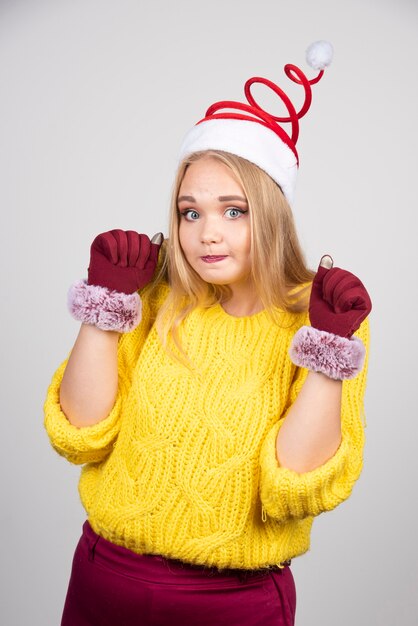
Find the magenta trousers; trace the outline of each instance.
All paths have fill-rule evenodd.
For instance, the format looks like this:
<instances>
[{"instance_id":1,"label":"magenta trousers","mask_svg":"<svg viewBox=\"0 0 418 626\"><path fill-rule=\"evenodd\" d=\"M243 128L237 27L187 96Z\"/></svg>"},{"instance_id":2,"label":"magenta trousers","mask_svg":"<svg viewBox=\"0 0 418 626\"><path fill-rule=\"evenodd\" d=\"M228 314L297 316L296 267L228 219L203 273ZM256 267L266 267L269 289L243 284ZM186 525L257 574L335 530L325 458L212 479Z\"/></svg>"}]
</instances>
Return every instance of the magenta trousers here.
<instances>
[{"instance_id":1,"label":"magenta trousers","mask_svg":"<svg viewBox=\"0 0 418 626\"><path fill-rule=\"evenodd\" d=\"M94 533L89 523L85 522L82 536L75 551L71 575L62 619L61 626L256 626L294 626L296 599L295 586L290 568L257 571L231 570L219 571L215 568L206 568L185 564L158 556L139 555L127 549L115 545Z\"/></svg>"}]
</instances>

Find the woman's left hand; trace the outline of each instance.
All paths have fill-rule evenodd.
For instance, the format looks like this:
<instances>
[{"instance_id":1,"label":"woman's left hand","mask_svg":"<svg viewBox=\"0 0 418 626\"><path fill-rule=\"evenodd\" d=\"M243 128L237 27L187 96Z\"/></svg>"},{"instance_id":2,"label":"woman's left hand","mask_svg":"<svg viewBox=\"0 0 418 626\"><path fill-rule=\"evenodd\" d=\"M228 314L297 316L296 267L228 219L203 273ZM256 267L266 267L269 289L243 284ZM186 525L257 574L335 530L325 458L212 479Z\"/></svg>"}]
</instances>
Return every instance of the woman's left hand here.
<instances>
[{"instance_id":1,"label":"woman's left hand","mask_svg":"<svg viewBox=\"0 0 418 626\"><path fill-rule=\"evenodd\" d=\"M347 271L333 266L333 259L325 254L321 259L318 269L313 281L309 307L309 316L312 327L337 335L348 338L357 330L362 322L368 315L372 309L372 305L370 297L362 282L353 274Z\"/></svg>"}]
</instances>

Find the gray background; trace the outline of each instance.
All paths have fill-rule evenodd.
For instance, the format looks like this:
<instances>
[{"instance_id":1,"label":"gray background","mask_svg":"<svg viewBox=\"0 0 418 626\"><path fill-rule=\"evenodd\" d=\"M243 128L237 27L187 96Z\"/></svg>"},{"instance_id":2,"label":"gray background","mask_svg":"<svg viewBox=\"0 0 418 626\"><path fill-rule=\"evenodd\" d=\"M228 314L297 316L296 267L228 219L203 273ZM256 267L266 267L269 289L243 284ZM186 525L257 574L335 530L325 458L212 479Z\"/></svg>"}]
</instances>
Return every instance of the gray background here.
<instances>
[{"instance_id":1,"label":"gray background","mask_svg":"<svg viewBox=\"0 0 418 626\"><path fill-rule=\"evenodd\" d=\"M288 85L281 68L288 61L304 66L304 50L313 39L331 39L335 48L334 63L314 90L312 109L302 121L299 148L301 163L295 210L300 236L312 268L324 252L332 253L337 264L359 274L370 290L375 305L371 318L373 343L366 405L368 425L364 472L350 500L336 510L315 520L310 553L293 561L298 593L298 626L392 626L417 624L416 443L416 337L413 332L416 316L416 242L417 118L416 90L418 6L413 0L217 1L144 2L131 0L5 1L0 2L0 167L2 318L1 348L3 393L1 426L1 623L7 626L53 626L59 623L73 552L84 516L77 494L78 468L71 466L51 450L42 426L42 404L52 372L69 351L78 329L66 311L66 292L71 282L85 275L90 242L96 233L115 227L167 232L167 208L179 144L185 131L201 117L208 105L219 99L241 99L244 79L257 73L278 81L298 100L298 89Z\"/></svg>"}]
</instances>

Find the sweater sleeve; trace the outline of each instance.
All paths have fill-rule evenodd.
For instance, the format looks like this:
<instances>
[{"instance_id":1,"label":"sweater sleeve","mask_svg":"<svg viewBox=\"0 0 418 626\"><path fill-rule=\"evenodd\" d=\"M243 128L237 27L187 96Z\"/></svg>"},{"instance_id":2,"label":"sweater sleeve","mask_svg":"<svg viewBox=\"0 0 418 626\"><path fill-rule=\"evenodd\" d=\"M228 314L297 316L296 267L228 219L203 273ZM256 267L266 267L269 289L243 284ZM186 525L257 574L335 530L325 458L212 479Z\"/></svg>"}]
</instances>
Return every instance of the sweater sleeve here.
<instances>
[{"instance_id":1,"label":"sweater sleeve","mask_svg":"<svg viewBox=\"0 0 418 626\"><path fill-rule=\"evenodd\" d=\"M44 407L44 424L52 446L59 454L74 464L92 463L102 461L109 453L118 436L122 402L121 381L123 374L119 369L119 380L117 396L113 407L110 413L105 419L94 425L82 427L77 427L71 424L61 409L60 400L60 387L68 359L56 370L49 387Z\"/></svg>"},{"instance_id":2,"label":"sweater sleeve","mask_svg":"<svg viewBox=\"0 0 418 626\"><path fill-rule=\"evenodd\" d=\"M297 368L295 378L290 390L289 400L284 414L268 434L262 446L260 461L261 470L260 485L260 495L263 507L266 514L280 521L291 519L301 519L318 515L325 511L331 510L348 498L361 472L363 460L364 436L364 397L366 381L369 338L369 320L365 320L356 334L366 346L366 360L362 371L355 379L343 381L341 416L342 424L342 441L336 453L321 466L311 471L300 474L287 468L280 467L276 455L276 439L287 413L303 385L307 375L307 369Z\"/></svg>"},{"instance_id":3,"label":"sweater sleeve","mask_svg":"<svg viewBox=\"0 0 418 626\"><path fill-rule=\"evenodd\" d=\"M118 390L114 405L108 416L97 424L83 427L76 427L70 423L61 408L59 396L61 383L67 363L67 359L57 370L48 389L44 409L44 424L52 446L61 455L71 462L77 464L101 462L111 451L118 436L124 406L131 384L131 378L138 358L155 316L154 305L158 303L158 299L147 297L147 291L141 293L142 307L142 320L138 327L131 332L120 336L118 348Z\"/></svg>"}]
</instances>

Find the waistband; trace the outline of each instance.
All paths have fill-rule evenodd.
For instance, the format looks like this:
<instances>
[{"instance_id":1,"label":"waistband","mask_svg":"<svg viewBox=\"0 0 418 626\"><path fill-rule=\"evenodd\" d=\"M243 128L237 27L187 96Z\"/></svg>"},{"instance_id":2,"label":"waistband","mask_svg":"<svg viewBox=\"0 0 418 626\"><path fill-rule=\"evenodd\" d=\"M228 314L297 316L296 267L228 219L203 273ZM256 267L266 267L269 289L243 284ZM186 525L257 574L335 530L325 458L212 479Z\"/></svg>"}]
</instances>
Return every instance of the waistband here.
<instances>
[{"instance_id":1,"label":"waistband","mask_svg":"<svg viewBox=\"0 0 418 626\"><path fill-rule=\"evenodd\" d=\"M266 576L273 571L282 571L290 565L291 561L275 566L253 570L235 569L219 569L215 567L209 567L187 563L177 560L167 558L161 555L138 554L122 546L117 545L103 538L94 531L87 520L83 526L83 535L81 540L86 542L89 552L89 558L104 566L133 577L151 582L156 581L167 584L188 582L208 584L212 581L222 583L238 581L246 581L255 580Z\"/></svg>"}]
</instances>

